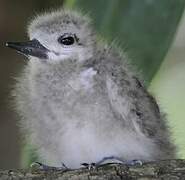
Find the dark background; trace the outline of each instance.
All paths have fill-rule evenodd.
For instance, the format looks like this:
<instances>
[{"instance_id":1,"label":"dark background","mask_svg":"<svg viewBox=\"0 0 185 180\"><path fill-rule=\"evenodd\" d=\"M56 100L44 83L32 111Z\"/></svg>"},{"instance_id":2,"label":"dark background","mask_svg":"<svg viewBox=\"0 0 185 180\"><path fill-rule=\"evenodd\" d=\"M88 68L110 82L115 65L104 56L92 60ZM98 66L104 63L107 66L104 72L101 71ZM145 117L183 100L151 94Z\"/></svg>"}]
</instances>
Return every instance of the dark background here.
<instances>
[{"instance_id":1,"label":"dark background","mask_svg":"<svg viewBox=\"0 0 185 180\"><path fill-rule=\"evenodd\" d=\"M20 163L20 155L21 139L16 125L17 123L17 115L13 111L11 107L11 98L10 93L14 83L14 78L18 73L21 69L26 59L20 55L13 51L5 47L5 41L21 41L27 39L26 31L28 20L38 12L49 9L50 7L54 8L62 6L62 0L49 1L45 0L0 0L0 169L4 169L15 168L19 167Z\"/></svg>"}]
</instances>

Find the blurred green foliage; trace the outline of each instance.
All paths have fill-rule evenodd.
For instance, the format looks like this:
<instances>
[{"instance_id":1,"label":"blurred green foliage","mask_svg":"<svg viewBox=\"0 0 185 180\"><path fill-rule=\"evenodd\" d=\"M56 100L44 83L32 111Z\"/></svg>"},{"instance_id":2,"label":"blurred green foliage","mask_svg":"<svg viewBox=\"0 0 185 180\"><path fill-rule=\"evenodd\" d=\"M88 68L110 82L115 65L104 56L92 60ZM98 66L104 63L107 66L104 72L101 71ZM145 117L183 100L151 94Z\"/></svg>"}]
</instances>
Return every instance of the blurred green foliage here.
<instances>
[{"instance_id":1,"label":"blurred green foliage","mask_svg":"<svg viewBox=\"0 0 185 180\"><path fill-rule=\"evenodd\" d=\"M120 47L124 49L126 47L133 58L131 60L138 70L142 72L144 79L147 85L151 80L160 66L170 46L176 31L178 24L183 12L185 4L185 0L141 0L143 1L135 0L94 0L96 1L88 0L66 0L65 5L69 7L76 7L88 14L92 17L95 26L98 32L105 38L110 42L115 39L118 43Z\"/></svg>"}]
</instances>

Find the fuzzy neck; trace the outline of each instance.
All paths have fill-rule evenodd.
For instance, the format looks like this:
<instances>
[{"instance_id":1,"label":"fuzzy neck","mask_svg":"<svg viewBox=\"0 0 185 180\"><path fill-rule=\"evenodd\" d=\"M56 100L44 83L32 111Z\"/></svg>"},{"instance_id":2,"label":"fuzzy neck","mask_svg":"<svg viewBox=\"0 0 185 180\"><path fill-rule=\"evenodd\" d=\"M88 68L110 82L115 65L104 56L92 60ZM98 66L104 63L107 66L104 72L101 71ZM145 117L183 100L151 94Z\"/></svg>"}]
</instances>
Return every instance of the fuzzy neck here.
<instances>
[{"instance_id":1,"label":"fuzzy neck","mask_svg":"<svg viewBox=\"0 0 185 180\"><path fill-rule=\"evenodd\" d=\"M48 72L48 73L51 72L63 75L68 74L74 74L79 73L86 68L86 66L85 64L81 64L72 60L67 60L59 62L52 63L40 60L41 59L32 58L34 59L30 59L29 66L30 69L32 73L37 74L37 73L41 74L44 73L44 74Z\"/></svg>"}]
</instances>

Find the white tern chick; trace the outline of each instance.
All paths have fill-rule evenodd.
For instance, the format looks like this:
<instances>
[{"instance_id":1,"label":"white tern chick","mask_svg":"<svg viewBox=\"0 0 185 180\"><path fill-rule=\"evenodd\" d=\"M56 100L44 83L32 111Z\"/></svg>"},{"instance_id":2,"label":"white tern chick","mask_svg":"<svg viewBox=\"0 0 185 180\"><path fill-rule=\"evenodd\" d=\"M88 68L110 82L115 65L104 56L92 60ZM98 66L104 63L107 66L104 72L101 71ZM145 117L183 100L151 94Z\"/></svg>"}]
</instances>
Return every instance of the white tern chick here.
<instances>
[{"instance_id":1,"label":"white tern chick","mask_svg":"<svg viewBox=\"0 0 185 180\"><path fill-rule=\"evenodd\" d=\"M125 161L135 160L150 161L164 159L170 159L175 157L175 148L170 138L170 134L165 119L161 113L155 99L150 95L142 84L135 75L129 68L127 64L128 59L125 53L121 53L114 48L97 42L97 38L90 22L87 17L71 10L60 10L50 13L46 13L35 18L29 25L28 30L30 41L21 43L15 42L6 45L30 57L21 75L18 77L14 93L16 108L21 117L21 128L28 141L37 148L37 152L45 164L53 166L59 166L63 163L70 168L79 168L82 163L96 163L107 157L115 157Z\"/></svg>"}]
</instances>

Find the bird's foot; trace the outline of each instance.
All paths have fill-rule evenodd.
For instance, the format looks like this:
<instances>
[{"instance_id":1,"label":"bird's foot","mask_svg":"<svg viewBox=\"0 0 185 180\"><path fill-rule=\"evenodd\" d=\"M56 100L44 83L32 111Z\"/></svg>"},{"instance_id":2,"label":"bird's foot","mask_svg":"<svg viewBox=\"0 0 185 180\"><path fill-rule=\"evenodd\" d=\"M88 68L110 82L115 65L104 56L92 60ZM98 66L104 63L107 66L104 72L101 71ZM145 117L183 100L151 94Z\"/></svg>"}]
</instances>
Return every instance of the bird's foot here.
<instances>
[{"instance_id":1,"label":"bird's foot","mask_svg":"<svg viewBox=\"0 0 185 180\"><path fill-rule=\"evenodd\" d=\"M101 165L109 163L117 163L127 165L131 165L129 166L136 165L141 165L144 163L140 160L128 160L130 161L122 160L121 158L114 156L108 156L110 157L105 157L101 160L96 163L96 165L100 166Z\"/></svg>"},{"instance_id":2,"label":"bird's foot","mask_svg":"<svg viewBox=\"0 0 185 180\"><path fill-rule=\"evenodd\" d=\"M66 165L62 163L62 166L60 167L55 167L46 165L39 162L35 162L30 165L31 170L35 171L39 170L48 171L53 171L51 170L56 171L64 171L62 172L70 170Z\"/></svg>"},{"instance_id":3,"label":"bird's foot","mask_svg":"<svg viewBox=\"0 0 185 180\"><path fill-rule=\"evenodd\" d=\"M101 160L95 163L89 163L91 164L86 163L80 164L83 166L89 169L89 170L97 168L100 166L107 164L114 163L116 163L130 166L137 165L141 165L144 163L140 160L132 160L126 161L121 159L121 158L114 156L108 156L110 157L105 157Z\"/></svg>"},{"instance_id":4,"label":"bird's foot","mask_svg":"<svg viewBox=\"0 0 185 180\"><path fill-rule=\"evenodd\" d=\"M141 165L144 163L140 160L132 160L126 161L128 160L122 160L121 158L114 156L108 156L110 157L105 157L101 160L96 163L96 165L100 165L99 166L104 164L111 163L117 163L131 166L134 165Z\"/></svg>"}]
</instances>

